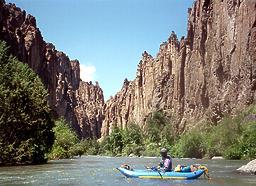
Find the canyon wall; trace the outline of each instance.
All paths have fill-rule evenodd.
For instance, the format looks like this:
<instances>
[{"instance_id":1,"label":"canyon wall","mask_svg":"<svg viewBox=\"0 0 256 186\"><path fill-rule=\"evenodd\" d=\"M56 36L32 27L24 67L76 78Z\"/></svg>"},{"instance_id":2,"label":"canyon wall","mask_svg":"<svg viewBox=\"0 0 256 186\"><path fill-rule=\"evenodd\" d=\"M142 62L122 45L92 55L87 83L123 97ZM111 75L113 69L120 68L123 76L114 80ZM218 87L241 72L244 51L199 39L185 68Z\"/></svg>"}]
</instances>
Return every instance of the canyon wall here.
<instances>
[{"instance_id":1,"label":"canyon wall","mask_svg":"<svg viewBox=\"0 0 256 186\"><path fill-rule=\"evenodd\" d=\"M132 81L125 79L121 90L113 97L105 103L103 93L98 84L94 85L90 82L81 82L80 77L80 69L78 60L70 60L66 54L56 50L53 44L45 42L36 24L35 18L18 8L13 4L7 4L2 0L0 0L0 39L6 41L10 48L10 52L20 60L29 65L41 78L49 92L49 102L56 116L63 116L76 130L80 137L84 138L105 136L109 134L113 125L124 128L135 122L143 128L147 119L155 111L162 111L170 116L175 122L175 130L179 133L192 127L194 123L207 120L216 125L223 116L233 114L251 104L255 103L256 91L256 0L197 0L188 11L187 35L179 40L173 31L167 41L161 44L158 54L154 57L144 51L137 68L136 78Z\"/></svg>"},{"instance_id":2,"label":"canyon wall","mask_svg":"<svg viewBox=\"0 0 256 186\"><path fill-rule=\"evenodd\" d=\"M70 60L66 54L56 50L53 44L44 41L40 31L37 27L35 18L19 8L12 4L7 4L2 0L0 0L0 39L6 41L8 46L10 46L9 51L21 61L28 64L40 77L42 80L49 93L49 103L56 117L63 116L71 125L75 129L79 136L84 138L95 137L99 139L103 116L102 112L104 104L104 100L103 93L98 84L94 85L91 83L82 82L80 78L80 71L79 62L76 60Z\"/></svg>"},{"instance_id":3,"label":"canyon wall","mask_svg":"<svg viewBox=\"0 0 256 186\"><path fill-rule=\"evenodd\" d=\"M217 124L223 116L233 114L251 104L255 103L256 91L256 0L197 0L188 11L188 15L187 36L178 41L177 37L173 31L167 42L160 45L159 54L154 58L146 52L142 53L142 58L138 66L136 79L132 81L125 80L122 89L116 95L106 102L104 111L105 117L102 128L102 136L108 135L111 131L111 128L114 124L124 129L130 123L136 123L143 127L147 118L152 112L161 110L166 113L174 116L178 124L174 126L177 132L182 132L190 128L201 120L208 120L213 124Z\"/></svg>"}]
</instances>

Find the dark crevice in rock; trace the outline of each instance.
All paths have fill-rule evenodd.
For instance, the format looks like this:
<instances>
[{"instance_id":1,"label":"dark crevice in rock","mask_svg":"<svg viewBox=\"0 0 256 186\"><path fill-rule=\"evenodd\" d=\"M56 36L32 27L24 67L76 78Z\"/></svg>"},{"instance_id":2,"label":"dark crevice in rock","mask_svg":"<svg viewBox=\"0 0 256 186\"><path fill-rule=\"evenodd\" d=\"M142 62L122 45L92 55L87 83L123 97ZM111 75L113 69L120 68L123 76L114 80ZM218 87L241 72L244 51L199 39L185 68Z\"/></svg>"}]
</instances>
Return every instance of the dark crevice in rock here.
<instances>
[{"instance_id":1,"label":"dark crevice in rock","mask_svg":"<svg viewBox=\"0 0 256 186\"><path fill-rule=\"evenodd\" d=\"M206 11L209 9L210 4L210 0L204 0L203 6L203 10Z\"/></svg>"}]
</instances>

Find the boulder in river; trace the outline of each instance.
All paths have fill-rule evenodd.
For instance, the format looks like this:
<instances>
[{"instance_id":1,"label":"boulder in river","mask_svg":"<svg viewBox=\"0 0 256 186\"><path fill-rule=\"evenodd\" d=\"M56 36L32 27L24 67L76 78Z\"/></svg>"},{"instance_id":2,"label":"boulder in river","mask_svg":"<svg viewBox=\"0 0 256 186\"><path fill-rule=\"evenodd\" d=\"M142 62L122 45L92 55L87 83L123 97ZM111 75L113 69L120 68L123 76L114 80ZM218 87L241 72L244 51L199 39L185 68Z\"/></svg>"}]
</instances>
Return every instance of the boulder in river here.
<instances>
[{"instance_id":1,"label":"boulder in river","mask_svg":"<svg viewBox=\"0 0 256 186\"><path fill-rule=\"evenodd\" d=\"M243 166L237 169L237 171L243 173L256 174L256 159L255 159L251 161L246 165L243 165Z\"/></svg>"},{"instance_id":2,"label":"boulder in river","mask_svg":"<svg viewBox=\"0 0 256 186\"><path fill-rule=\"evenodd\" d=\"M216 156L212 157L212 160L216 160L217 158L217 160L224 159L222 156Z\"/></svg>"}]
</instances>

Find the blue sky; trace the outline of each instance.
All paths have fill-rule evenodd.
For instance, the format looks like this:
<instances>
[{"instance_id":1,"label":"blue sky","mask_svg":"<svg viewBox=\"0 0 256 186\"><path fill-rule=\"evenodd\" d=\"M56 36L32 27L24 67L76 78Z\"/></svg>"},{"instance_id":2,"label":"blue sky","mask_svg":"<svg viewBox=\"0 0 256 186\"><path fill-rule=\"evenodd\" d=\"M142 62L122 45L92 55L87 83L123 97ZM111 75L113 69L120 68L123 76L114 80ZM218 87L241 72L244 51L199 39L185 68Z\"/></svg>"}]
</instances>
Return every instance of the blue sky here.
<instances>
[{"instance_id":1,"label":"blue sky","mask_svg":"<svg viewBox=\"0 0 256 186\"><path fill-rule=\"evenodd\" d=\"M66 53L70 59L79 59L82 71L81 75L83 79L98 81L104 92L106 101L110 95L114 95L121 89L124 79L134 80L138 64L142 54L145 50L153 56L157 54L160 44L168 39L171 31L175 31L179 38L186 34L187 16L187 10L192 4L194 0L7 0L7 2L15 3L17 6L36 17L37 25L40 29L45 41L53 43L57 49Z\"/></svg>"}]
</instances>

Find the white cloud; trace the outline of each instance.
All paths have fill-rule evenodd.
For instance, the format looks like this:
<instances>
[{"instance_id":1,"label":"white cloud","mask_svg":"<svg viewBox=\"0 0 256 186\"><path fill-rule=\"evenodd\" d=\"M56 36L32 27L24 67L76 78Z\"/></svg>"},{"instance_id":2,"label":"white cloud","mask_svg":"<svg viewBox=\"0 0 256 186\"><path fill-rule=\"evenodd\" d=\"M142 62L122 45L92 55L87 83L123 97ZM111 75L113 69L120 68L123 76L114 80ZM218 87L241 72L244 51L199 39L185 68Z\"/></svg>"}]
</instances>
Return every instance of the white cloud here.
<instances>
[{"instance_id":1,"label":"white cloud","mask_svg":"<svg viewBox=\"0 0 256 186\"><path fill-rule=\"evenodd\" d=\"M94 81L95 74L96 70L95 66L88 64L90 65L84 65L80 64L80 76L82 80L86 82L93 81Z\"/></svg>"}]
</instances>

